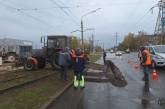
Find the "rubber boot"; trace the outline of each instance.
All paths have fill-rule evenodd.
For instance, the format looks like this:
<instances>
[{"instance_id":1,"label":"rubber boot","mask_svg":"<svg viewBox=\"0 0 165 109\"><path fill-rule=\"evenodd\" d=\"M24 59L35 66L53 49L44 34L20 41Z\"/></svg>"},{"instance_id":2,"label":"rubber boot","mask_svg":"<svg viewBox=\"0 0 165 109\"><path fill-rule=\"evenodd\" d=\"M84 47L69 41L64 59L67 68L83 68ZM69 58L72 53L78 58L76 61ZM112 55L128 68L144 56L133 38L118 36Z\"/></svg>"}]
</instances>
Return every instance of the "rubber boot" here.
<instances>
[{"instance_id":1,"label":"rubber boot","mask_svg":"<svg viewBox=\"0 0 165 109\"><path fill-rule=\"evenodd\" d=\"M81 76L80 85L81 88L84 88L85 87L85 83L84 76Z\"/></svg>"},{"instance_id":2,"label":"rubber boot","mask_svg":"<svg viewBox=\"0 0 165 109\"><path fill-rule=\"evenodd\" d=\"M78 83L77 76L74 76L74 88L77 88L78 87Z\"/></svg>"}]
</instances>

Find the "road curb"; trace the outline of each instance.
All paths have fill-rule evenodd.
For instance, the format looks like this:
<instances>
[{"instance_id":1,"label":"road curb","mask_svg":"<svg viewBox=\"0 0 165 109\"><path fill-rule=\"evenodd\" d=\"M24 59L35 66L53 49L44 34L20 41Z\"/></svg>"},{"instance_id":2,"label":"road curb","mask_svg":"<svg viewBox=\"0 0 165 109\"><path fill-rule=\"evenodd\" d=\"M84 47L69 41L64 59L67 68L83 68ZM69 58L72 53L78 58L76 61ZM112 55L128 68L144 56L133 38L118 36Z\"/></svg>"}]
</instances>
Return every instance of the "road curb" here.
<instances>
[{"instance_id":1,"label":"road curb","mask_svg":"<svg viewBox=\"0 0 165 109\"><path fill-rule=\"evenodd\" d=\"M64 92L72 86L73 82L71 82L65 86L62 90L58 92L53 96L52 96L50 100L43 105L40 109L47 109L54 103L52 102L56 102L54 101L61 96Z\"/></svg>"}]
</instances>

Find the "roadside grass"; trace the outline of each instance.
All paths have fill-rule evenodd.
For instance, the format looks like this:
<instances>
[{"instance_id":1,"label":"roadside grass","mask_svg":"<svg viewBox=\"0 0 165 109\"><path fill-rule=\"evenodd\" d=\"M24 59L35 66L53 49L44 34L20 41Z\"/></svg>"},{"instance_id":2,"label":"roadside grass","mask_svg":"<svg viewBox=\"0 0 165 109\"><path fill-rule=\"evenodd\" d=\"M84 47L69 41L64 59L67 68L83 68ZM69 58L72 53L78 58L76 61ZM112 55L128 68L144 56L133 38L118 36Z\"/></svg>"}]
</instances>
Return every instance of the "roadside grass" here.
<instances>
[{"instance_id":1,"label":"roadside grass","mask_svg":"<svg viewBox=\"0 0 165 109\"><path fill-rule=\"evenodd\" d=\"M99 58L100 60L100 58L102 54L100 53L92 53L89 55L89 60L92 62L96 62Z\"/></svg>"},{"instance_id":2,"label":"roadside grass","mask_svg":"<svg viewBox=\"0 0 165 109\"><path fill-rule=\"evenodd\" d=\"M41 77L45 76L49 74L55 73L55 71L48 69L50 70L46 69L42 69L44 70L29 71L31 72L26 71L22 71L21 74L20 74L16 77L10 80L2 82L0 82L0 90L2 90L10 87L24 83L28 81L34 80Z\"/></svg>"},{"instance_id":3,"label":"roadside grass","mask_svg":"<svg viewBox=\"0 0 165 109\"><path fill-rule=\"evenodd\" d=\"M70 83L73 76L73 74L71 70L68 75L68 79L69 78L67 82L60 79L60 75L57 73L41 81L38 81L32 84L26 85L20 88L15 89L7 92L3 94L0 94L0 109L38 109L42 107L47 101L51 99L51 97L61 90L63 88L69 83Z\"/></svg>"},{"instance_id":4,"label":"roadside grass","mask_svg":"<svg viewBox=\"0 0 165 109\"><path fill-rule=\"evenodd\" d=\"M24 69L14 70L9 71L5 71L5 73L1 74L0 75L0 82L6 82L12 80L16 78L19 78L29 75L40 72L41 71L45 71L43 70L47 71L45 70L51 70L52 68L50 64L47 64L44 69L39 69L31 71L25 71Z\"/></svg>"}]
</instances>

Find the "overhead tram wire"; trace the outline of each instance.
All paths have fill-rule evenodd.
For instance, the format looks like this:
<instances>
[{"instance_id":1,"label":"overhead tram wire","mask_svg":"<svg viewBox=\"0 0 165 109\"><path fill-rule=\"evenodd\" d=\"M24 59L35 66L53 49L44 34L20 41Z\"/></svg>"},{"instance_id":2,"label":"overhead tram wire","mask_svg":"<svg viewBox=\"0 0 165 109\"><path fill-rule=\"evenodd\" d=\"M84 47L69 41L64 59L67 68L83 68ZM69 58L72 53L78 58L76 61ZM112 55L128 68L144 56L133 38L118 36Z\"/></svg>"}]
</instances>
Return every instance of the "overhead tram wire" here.
<instances>
[{"instance_id":1,"label":"overhead tram wire","mask_svg":"<svg viewBox=\"0 0 165 109\"><path fill-rule=\"evenodd\" d=\"M155 19L150 19L150 22L149 20L145 22L145 25L143 26L139 26L139 28L142 27L140 28L144 27L147 27L148 28L152 26L152 23L150 23L155 21Z\"/></svg>"},{"instance_id":2,"label":"overhead tram wire","mask_svg":"<svg viewBox=\"0 0 165 109\"><path fill-rule=\"evenodd\" d=\"M15 10L16 13L20 13L23 14L28 17L36 21L42 23L40 24L44 24L50 27L54 27L54 26L40 19L29 14L25 13L22 11L17 11L17 8L14 7L3 3L4 2L0 2L0 6L1 5L7 8L8 9L13 10L11 11Z\"/></svg>"},{"instance_id":3,"label":"overhead tram wire","mask_svg":"<svg viewBox=\"0 0 165 109\"><path fill-rule=\"evenodd\" d=\"M74 16L72 16L66 11L62 8L60 8L63 13L64 13L71 18L71 19L75 24L79 26L79 23L72 17ZM52 3L59 7L61 7L56 1L52 0L50 0Z\"/></svg>"},{"instance_id":4,"label":"overhead tram wire","mask_svg":"<svg viewBox=\"0 0 165 109\"><path fill-rule=\"evenodd\" d=\"M47 25L47 26L54 27L53 25L49 24L43 20L42 20L37 17L35 17L29 14L24 12L24 11L19 8L11 7L12 6L8 7L9 9L16 10L21 13L27 16L28 17L32 18L34 20L43 24L43 23ZM52 7L55 8L71 8L69 7ZM13 5L13 2L9 2L12 3ZM5 5L6 4L2 3L3 4ZM44 9L43 7L42 9ZM30 9L30 8L29 7L29 9ZM34 8L33 9L34 11ZM45 7L45 9L46 9L46 8ZM36 10L36 9L35 8L35 10Z\"/></svg>"},{"instance_id":5,"label":"overhead tram wire","mask_svg":"<svg viewBox=\"0 0 165 109\"><path fill-rule=\"evenodd\" d=\"M39 12L40 10L40 12L44 10L48 10L61 8L70 10L70 12L71 12L70 8L75 8L77 7L67 7L61 6L63 7L50 7L36 8L17 8L17 11L32 11ZM76 17L75 14L74 16ZM73 14L72 13L72 15L73 15ZM77 17L77 19L78 19L78 18Z\"/></svg>"},{"instance_id":6,"label":"overhead tram wire","mask_svg":"<svg viewBox=\"0 0 165 109\"><path fill-rule=\"evenodd\" d=\"M72 11L71 12L71 8L64 8L67 10L75 17L76 17L77 20L78 18L78 17L74 15ZM68 7L65 5L66 4L61 1L61 0L57 0L65 7Z\"/></svg>"},{"instance_id":7,"label":"overhead tram wire","mask_svg":"<svg viewBox=\"0 0 165 109\"><path fill-rule=\"evenodd\" d=\"M39 8L17 8L17 11L24 11L22 12L29 11L34 11L38 13L38 14L42 14L43 15L44 13L44 16L50 16L48 17L52 16L56 18L58 17L54 15L54 12L53 14L47 11L46 12L42 10L49 10L55 8L60 8L58 7L43 7L41 8L37 7ZM16 2L10 2L12 1L9 2L8 0L9 3L14 4L17 6L18 7L17 4L14 3ZM71 8L69 7L60 7L63 8Z\"/></svg>"},{"instance_id":8,"label":"overhead tram wire","mask_svg":"<svg viewBox=\"0 0 165 109\"><path fill-rule=\"evenodd\" d=\"M74 19L73 18L69 13L62 8L60 8L62 12L66 14L67 16L71 18L71 19L75 24L79 26L79 23ZM59 7L61 7L57 2L53 0L48 0L51 2L55 5Z\"/></svg>"},{"instance_id":9,"label":"overhead tram wire","mask_svg":"<svg viewBox=\"0 0 165 109\"><path fill-rule=\"evenodd\" d=\"M143 16L139 18L139 20L134 24L136 25L142 21L148 14L150 11L149 9Z\"/></svg>"},{"instance_id":10,"label":"overhead tram wire","mask_svg":"<svg viewBox=\"0 0 165 109\"><path fill-rule=\"evenodd\" d=\"M59 6L57 7L50 7L36 8L19 8L16 10L21 11L34 11L47 10L61 8L62 9L66 9L75 17L77 18L75 19L78 19L73 13L70 9L73 8L78 8L76 7L63 6ZM66 5L61 1L60 0L61 4ZM76 26L78 24L75 20L74 18L74 22L76 22ZM69 14L69 13L68 12L68 14Z\"/></svg>"},{"instance_id":11,"label":"overhead tram wire","mask_svg":"<svg viewBox=\"0 0 165 109\"><path fill-rule=\"evenodd\" d=\"M74 7L66 6L63 2L59 0L59 1L63 6L54 7L50 7L36 8L19 8L16 10L21 11L35 11L46 10L55 9L59 8L69 10L67 11L70 12L77 20L78 18L78 17L74 15L72 11L71 12L71 8L77 8L79 7ZM78 24L75 20L74 18L74 22L76 22L76 26ZM68 13L68 14L69 14L69 13Z\"/></svg>"},{"instance_id":12,"label":"overhead tram wire","mask_svg":"<svg viewBox=\"0 0 165 109\"><path fill-rule=\"evenodd\" d=\"M63 9L68 8L72 8L70 7L44 7L42 8L19 8L16 10L21 11L35 11L44 10L48 10L60 8L65 8Z\"/></svg>"},{"instance_id":13,"label":"overhead tram wire","mask_svg":"<svg viewBox=\"0 0 165 109\"><path fill-rule=\"evenodd\" d=\"M138 25L139 24L141 24L144 19L148 14L148 13L152 12L152 8L148 9L144 15L140 17L138 21L137 22L132 25L134 26L131 26L131 28Z\"/></svg>"}]
</instances>

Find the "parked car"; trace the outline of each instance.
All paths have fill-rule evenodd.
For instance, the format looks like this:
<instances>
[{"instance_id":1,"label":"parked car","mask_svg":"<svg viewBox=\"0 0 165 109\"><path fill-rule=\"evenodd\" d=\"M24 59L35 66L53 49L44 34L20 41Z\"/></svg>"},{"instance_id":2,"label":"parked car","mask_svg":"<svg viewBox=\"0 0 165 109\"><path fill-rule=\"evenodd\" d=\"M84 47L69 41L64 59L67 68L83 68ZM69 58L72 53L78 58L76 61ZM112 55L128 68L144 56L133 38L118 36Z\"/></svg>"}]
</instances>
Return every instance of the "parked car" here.
<instances>
[{"instance_id":1,"label":"parked car","mask_svg":"<svg viewBox=\"0 0 165 109\"><path fill-rule=\"evenodd\" d=\"M115 55L118 56L122 56L123 52L122 54L122 51L116 51Z\"/></svg>"},{"instance_id":2,"label":"parked car","mask_svg":"<svg viewBox=\"0 0 165 109\"><path fill-rule=\"evenodd\" d=\"M130 49L126 49L125 52L126 53L130 53Z\"/></svg>"},{"instance_id":3,"label":"parked car","mask_svg":"<svg viewBox=\"0 0 165 109\"><path fill-rule=\"evenodd\" d=\"M146 46L146 49L147 47L151 55L151 59L152 67L158 67L156 66L161 67L165 67L165 45L154 45L150 46ZM140 59L140 54L139 57Z\"/></svg>"},{"instance_id":4,"label":"parked car","mask_svg":"<svg viewBox=\"0 0 165 109\"><path fill-rule=\"evenodd\" d=\"M114 53L115 52L112 48L110 51L110 53Z\"/></svg>"}]
</instances>

